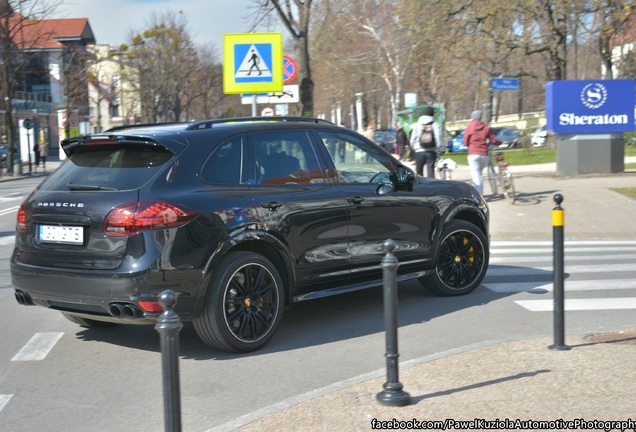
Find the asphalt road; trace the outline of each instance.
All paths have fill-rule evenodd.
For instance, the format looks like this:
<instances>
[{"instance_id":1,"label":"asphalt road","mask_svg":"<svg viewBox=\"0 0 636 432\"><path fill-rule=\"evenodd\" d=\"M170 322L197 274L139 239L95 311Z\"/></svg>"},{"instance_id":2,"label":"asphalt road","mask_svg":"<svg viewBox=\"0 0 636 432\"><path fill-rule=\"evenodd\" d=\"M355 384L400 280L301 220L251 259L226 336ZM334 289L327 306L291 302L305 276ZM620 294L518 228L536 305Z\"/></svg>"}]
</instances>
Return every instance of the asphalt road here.
<instances>
[{"instance_id":1,"label":"asphalt road","mask_svg":"<svg viewBox=\"0 0 636 432\"><path fill-rule=\"evenodd\" d=\"M0 346L0 430L9 432L44 431L74 432L123 430L154 431L163 429L163 398L159 336L152 326L120 326L104 329L82 329L63 318L58 312L36 307L19 306L14 300L8 267L16 212L21 198L37 183L37 179L0 183L0 321L3 330ZM183 431L227 430L238 417L347 381L385 372L382 290L378 288L294 305L283 317L282 326L271 343L263 350L247 355L233 355L213 350L201 343L188 323L180 334L180 376ZM552 336L552 313L540 309L551 302L552 252L549 241L505 241L497 239L493 244L491 267L483 284L473 294L458 298L443 298L432 295L413 281L399 286L399 340L400 362L496 341ZM576 240L566 245L567 280L580 307L566 316L567 333L578 334L633 326L633 309L613 309L611 305L636 297L634 261L636 254L636 241L613 242Z\"/></svg>"}]
</instances>

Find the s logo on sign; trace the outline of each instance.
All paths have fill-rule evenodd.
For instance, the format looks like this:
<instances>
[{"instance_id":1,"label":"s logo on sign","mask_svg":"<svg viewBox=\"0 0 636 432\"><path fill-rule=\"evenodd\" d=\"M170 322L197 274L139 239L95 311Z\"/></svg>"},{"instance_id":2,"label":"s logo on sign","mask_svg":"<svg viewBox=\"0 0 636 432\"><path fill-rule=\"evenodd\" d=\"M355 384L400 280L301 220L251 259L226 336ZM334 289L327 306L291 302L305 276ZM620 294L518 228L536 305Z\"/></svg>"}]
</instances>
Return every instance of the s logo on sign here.
<instances>
[{"instance_id":1,"label":"s logo on sign","mask_svg":"<svg viewBox=\"0 0 636 432\"><path fill-rule=\"evenodd\" d=\"M585 85L581 92L581 103L588 108L592 109L596 109L602 106L606 102L607 98L607 90L603 84L599 83L592 83Z\"/></svg>"}]
</instances>

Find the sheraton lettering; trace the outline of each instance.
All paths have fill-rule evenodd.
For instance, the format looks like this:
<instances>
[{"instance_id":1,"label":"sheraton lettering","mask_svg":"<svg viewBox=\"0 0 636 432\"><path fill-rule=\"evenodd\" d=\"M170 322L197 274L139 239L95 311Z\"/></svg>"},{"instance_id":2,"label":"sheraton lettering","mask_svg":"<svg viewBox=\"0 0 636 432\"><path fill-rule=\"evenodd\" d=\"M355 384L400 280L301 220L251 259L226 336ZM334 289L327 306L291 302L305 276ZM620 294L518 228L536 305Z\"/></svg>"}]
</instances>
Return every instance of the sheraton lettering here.
<instances>
[{"instance_id":1,"label":"sheraton lettering","mask_svg":"<svg viewBox=\"0 0 636 432\"><path fill-rule=\"evenodd\" d=\"M628 124L628 116L625 114L611 115L613 114L597 115L577 115L573 113L561 113L559 117L559 124L564 126L581 125L617 125Z\"/></svg>"}]
</instances>

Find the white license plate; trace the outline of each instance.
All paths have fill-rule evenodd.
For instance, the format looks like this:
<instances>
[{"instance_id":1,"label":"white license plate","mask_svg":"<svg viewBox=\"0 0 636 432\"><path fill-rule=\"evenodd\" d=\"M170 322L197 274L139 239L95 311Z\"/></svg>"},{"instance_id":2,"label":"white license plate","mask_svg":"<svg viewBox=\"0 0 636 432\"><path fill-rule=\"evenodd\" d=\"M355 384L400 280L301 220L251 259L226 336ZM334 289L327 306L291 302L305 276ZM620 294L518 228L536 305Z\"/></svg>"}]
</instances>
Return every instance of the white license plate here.
<instances>
[{"instance_id":1,"label":"white license plate","mask_svg":"<svg viewBox=\"0 0 636 432\"><path fill-rule=\"evenodd\" d=\"M71 244L78 245L83 244L84 240L83 235L84 231L82 227L72 226L61 226L39 225L39 241L45 243Z\"/></svg>"}]
</instances>

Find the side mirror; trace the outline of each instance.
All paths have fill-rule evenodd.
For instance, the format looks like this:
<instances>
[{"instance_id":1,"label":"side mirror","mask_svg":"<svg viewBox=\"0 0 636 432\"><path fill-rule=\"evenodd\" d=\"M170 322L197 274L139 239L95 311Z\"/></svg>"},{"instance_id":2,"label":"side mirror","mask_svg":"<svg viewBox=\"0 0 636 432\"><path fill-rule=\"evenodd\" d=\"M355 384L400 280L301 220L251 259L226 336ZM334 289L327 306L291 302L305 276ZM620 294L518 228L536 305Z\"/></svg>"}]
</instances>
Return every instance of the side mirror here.
<instances>
[{"instance_id":1,"label":"side mirror","mask_svg":"<svg viewBox=\"0 0 636 432\"><path fill-rule=\"evenodd\" d=\"M397 169L397 178L400 183L407 183L411 181L415 178L415 174L409 167L403 166L399 166Z\"/></svg>"},{"instance_id":2,"label":"side mirror","mask_svg":"<svg viewBox=\"0 0 636 432\"><path fill-rule=\"evenodd\" d=\"M386 195L391 193L395 191L395 187L393 184L389 183L380 183L376 189L376 193L379 195Z\"/></svg>"}]
</instances>

